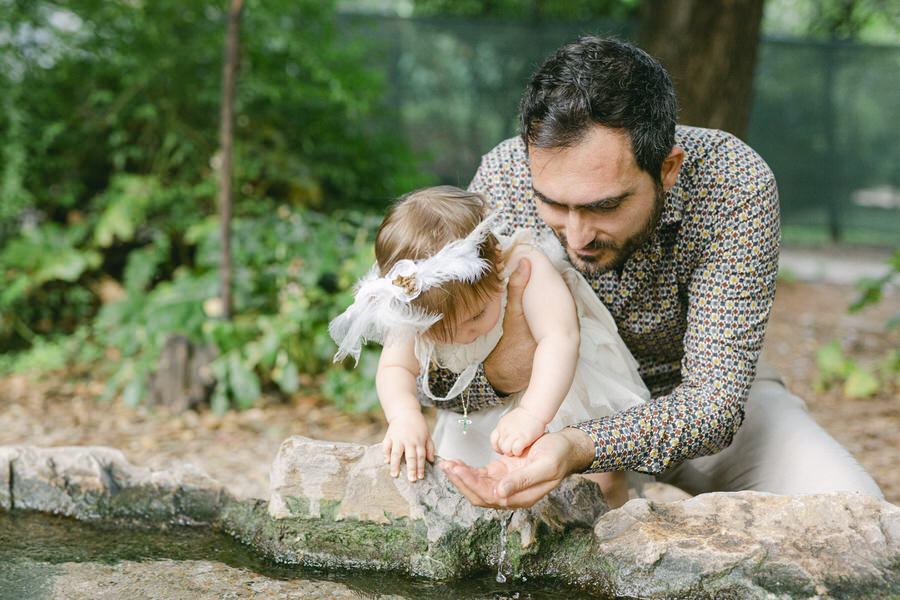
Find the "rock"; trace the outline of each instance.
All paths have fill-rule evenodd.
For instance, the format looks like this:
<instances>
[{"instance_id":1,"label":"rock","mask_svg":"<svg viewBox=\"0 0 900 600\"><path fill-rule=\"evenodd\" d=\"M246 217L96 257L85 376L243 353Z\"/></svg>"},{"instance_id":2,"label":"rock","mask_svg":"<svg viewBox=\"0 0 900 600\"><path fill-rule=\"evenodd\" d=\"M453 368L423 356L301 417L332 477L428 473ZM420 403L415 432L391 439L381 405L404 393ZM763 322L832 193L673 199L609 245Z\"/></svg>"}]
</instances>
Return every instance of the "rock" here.
<instances>
[{"instance_id":1,"label":"rock","mask_svg":"<svg viewBox=\"0 0 900 600\"><path fill-rule=\"evenodd\" d=\"M750 491L734 493L713 493L666 504L637 499L599 519L594 529L598 544L595 551L609 564L610 584L619 594L652 597L687 596L702 591L712 598L740 592L737 597L766 597L767 593L788 594L792 597L810 597L829 594L839 597L862 597L881 598L900 589L900 508L873 497L848 493L821 494L791 497Z\"/></svg>"},{"instance_id":2,"label":"rock","mask_svg":"<svg viewBox=\"0 0 900 600\"><path fill-rule=\"evenodd\" d=\"M11 463L19 454L19 448L6 446L0 448L0 509L7 510L11 510L13 499L12 494Z\"/></svg>"},{"instance_id":3,"label":"rock","mask_svg":"<svg viewBox=\"0 0 900 600\"><path fill-rule=\"evenodd\" d=\"M515 577L553 576L605 597L778 599L799 598L885 598L900 595L900 508L877 498L842 493L790 497L756 492L718 493L665 502L638 498L610 512L595 483L573 476L529 510L501 511L472 507L439 470L428 465L425 479L415 483L390 477L378 446L322 442L293 436L284 442L271 469L271 501L233 499L219 484L189 466L160 472L128 464L119 451L102 448L64 448L0 447L0 505L110 521L211 523L277 560L316 566L360 567L413 574L441 580L462 577L490 568Z\"/></svg>"},{"instance_id":4,"label":"rock","mask_svg":"<svg viewBox=\"0 0 900 600\"><path fill-rule=\"evenodd\" d=\"M297 436L284 441L271 468L268 514L291 533L279 529L283 543L278 549L266 544L279 558L313 564L347 566L363 564L374 568L402 570L412 574L441 579L458 577L475 570L496 566L502 553L516 566L527 556L538 552L539 531L545 531L548 538L577 527L587 534L598 516L609 510L597 485L582 478L573 478L529 510L503 511L475 508L459 493L440 470L427 465L425 479L411 484L405 477L390 478L388 466L383 461L380 445L366 446L344 443L327 443Z\"/></svg>"},{"instance_id":5,"label":"rock","mask_svg":"<svg viewBox=\"0 0 900 600\"><path fill-rule=\"evenodd\" d=\"M425 480L411 484L404 479L391 479L381 457L380 446L328 443L297 437L285 441L272 468L269 513L279 524L282 557L313 564L358 565L401 570L436 578L458 577L502 562L503 571L518 576L550 575L586 585L599 593L654 598L759 598L837 594L841 597L878 598L900 591L900 508L879 499L853 494L830 494L790 497L755 492L715 493L663 503L638 498L610 512L594 484L574 476L530 509L510 512L474 508L463 499L439 470L427 467ZM670 488L644 490L660 497L684 497Z\"/></svg>"},{"instance_id":6,"label":"rock","mask_svg":"<svg viewBox=\"0 0 900 600\"><path fill-rule=\"evenodd\" d=\"M216 519L228 495L222 486L191 465L181 465L169 470L157 470L131 465L120 451L101 447L71 447L41 448L23 447L0 447L0 471L8 473L6 484L0 492L0 502L5 508L28 509L75 517L81 519L135 519L145 522L209 522Z\"/></svg>"},{"instance_id":7,"label":"rock","mask_svg":"<svg viewBox=\"0 0 900 600\"><path fill-rule=\"evenodd\" d=\"M303 579L277 580L217 562L160 560L143 562L124 561L113 565L90 563L66 563L56 566L48 575L40 597L56 600L119 600L123 598L163 598L169 600L197 600L214 598L236 600L359 600L360 593L344 584L328 581L318 581ZM379 594L366 594L374 600L405 600L397 596L386 596Z\"/></svg>"},{"instance_id":8,"label":"rock","mask_svg":"<svg viewBox=\"0 0 900 600\"><path fill-rule=\"evenodd\" d=\"M656 502L672 502L689 499L691 495L677 487L664 483L655 481L643 485L637 497L644 498Z\"/></svg>"}]
</instances>

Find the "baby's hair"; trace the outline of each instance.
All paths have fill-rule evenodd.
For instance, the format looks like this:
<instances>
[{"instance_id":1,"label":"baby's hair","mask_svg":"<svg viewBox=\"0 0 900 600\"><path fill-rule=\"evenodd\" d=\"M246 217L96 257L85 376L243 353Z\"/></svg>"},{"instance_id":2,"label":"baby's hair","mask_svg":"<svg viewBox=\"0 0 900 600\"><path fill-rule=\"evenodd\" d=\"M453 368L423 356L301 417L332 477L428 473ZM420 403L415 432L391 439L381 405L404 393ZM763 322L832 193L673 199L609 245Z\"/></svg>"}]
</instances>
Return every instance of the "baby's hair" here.
<instances>
[{"instance_id":1,"label":"baby's hair","mask_svg":"<svg viewBox=\"0 0 900 600\"><path fill-rule=\"evenodd\" d=\"M401 196L388 211L376 235L375 248L376 258L382 277L388 272L394 264L403 259L418 260L432 256L449 243L467 236L485 217L487 202L483 196L451 186L437 186L413 191ZM411 304L430 312L443 314L443 318L433 325L427 333L435 339L450 340L453 335L453 328L460 318L503 288L499 273L502 267L502 254L495 236L490 233L479 246L479 256L488 262L489 267L476 282L449 281L425 290Z\"/></svg>"}]
</instances>

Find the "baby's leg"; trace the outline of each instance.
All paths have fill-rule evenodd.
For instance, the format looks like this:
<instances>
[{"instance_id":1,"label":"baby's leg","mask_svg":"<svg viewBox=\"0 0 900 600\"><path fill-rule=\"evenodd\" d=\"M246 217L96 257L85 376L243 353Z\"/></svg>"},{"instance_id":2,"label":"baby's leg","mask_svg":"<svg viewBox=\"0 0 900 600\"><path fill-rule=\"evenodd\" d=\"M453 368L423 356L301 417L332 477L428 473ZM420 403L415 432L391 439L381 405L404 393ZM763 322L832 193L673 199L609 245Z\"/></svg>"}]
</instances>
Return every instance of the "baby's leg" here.
<instances>
[{"instance_id":1,"label":"baby's leg","mask_svg":"<svg viewBox=\"0 0 900 600\"><path fill-rule=\"evenodd\" d=\"M617 508L623 505L629 498L625 471L615 471L613 472L607 472L586 474L582 476L600 485L604 497L610 508Z\"/></svg>"}]
</instances>

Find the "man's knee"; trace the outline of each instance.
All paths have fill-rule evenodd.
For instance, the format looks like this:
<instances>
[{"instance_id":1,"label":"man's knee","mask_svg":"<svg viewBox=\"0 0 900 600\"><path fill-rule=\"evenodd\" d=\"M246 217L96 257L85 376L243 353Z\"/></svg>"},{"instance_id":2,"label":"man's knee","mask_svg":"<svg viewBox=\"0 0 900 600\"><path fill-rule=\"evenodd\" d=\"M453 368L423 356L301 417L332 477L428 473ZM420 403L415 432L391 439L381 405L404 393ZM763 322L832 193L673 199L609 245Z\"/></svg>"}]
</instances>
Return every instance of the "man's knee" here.
<instances>
[{"instance_id":1,"label":"man's knee","mask_svg":"<svg viewBox=\"0 0 900 600\"><path fill-rule=\"evenodd\" d=\"M852 491L881 496L881 490L853 456L813 419L803 399L792 393L779 381L770 379L758 379L751 388L746 407L745 423L734 439L738 447L730 449L740 462L744 457L756 464L745 465L745 472L755 473L756 483L754 489L784 494L794 494L839 491Z\"/></svg>"},{"instance_id":2,"label":"man's knee","mask_svg":"<svg viewBox=\"0 0 900 600\"><path fill-rule=\"evenodd\" d=\"M748 489L784 494L795 494L840 491L854 491L881 497L881 491L871 477L845 449L814 421L803 400L786 389L774 372L768 369L753 383L745 408L745 418L731 445L717 454L690 460L659 478L664 481L675 484L692 493L707 491L733 491Z\"/></svg>"}]
</instances>

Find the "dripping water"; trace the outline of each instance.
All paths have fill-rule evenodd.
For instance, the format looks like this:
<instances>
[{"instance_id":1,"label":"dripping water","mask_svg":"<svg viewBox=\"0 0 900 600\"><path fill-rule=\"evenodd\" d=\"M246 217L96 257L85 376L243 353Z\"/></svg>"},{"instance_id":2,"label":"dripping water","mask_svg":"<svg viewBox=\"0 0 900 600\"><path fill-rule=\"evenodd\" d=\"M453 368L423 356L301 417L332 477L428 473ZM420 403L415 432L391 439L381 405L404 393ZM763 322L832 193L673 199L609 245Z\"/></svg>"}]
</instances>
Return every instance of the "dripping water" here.
<instances>
[{"instance_id":1,"label":"dripping water","mask_svg":"<svg viewBox=\"0 0 900 600\"><path fill-rule=\"evenodd\" d=\"M511 510L506 512L501 519L500 528L500 552L498 562L498 568L495 580L498 583L505 583L507 579L506 578L502 571L503 562L506 556L507 549L506 546L508 530L512 517L515 511Z\"/></svg>"}]
</instances>

